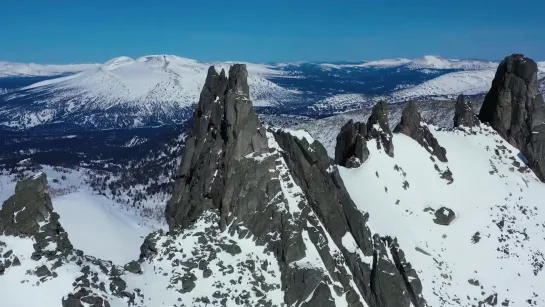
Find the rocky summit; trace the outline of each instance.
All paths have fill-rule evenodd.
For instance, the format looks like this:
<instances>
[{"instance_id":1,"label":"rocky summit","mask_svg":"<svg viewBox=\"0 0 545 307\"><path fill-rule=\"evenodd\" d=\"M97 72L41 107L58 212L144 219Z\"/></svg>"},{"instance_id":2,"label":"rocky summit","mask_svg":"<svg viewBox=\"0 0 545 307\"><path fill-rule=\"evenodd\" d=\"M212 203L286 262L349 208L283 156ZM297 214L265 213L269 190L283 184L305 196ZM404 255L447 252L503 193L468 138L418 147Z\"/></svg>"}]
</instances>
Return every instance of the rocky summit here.
<instances>
[{"instance_id":1,"label":"rocky summit","mask_svg":"<svg viewBox=\"0 0 545 307\"><path fill-rule=\"evenodd\" d=\"M490 90L485 98L479 113L480 120L489 124L504 138L523 153L528 160L528 165L543 182L545 179L545 106L542 94L539 91L537 74L538 68L537 63L521 54L513 54L502 61L497 70Z\"/></svg>"},{"instance_id":2,"label":"rocky summit","mask_svg":"<svg viewBox=\"0 0 545 307\"><path fill-rule=\"evenodd\" d=\"M343 182L322 145L303 131L279 130L267 130L260 125L250 100L246 79L247 73L244 65L233 65L227 79L224 71L218 74L214 68L210 68L194 117L192 134L188 140L172 198L167 204L166 215L172 233L182 233L200 219L209 214L217 216L217 226L220 230L244 237L251 235L258 246L263 246L274 258L279 270L279 287L284 293L277 302L269 294L275 286L264 286L256 279L256 293L265 293L261 303L309 306L423 306L425 302L420 293L421 289L416 273L406 261L396 241L372 234L366 224L367 217L357 209L344 187ZM383 131L371 122L370 126L376 131ZM377 123L385 124L378 113ZM226 295L237 297L234 293L222 292Z\"/></svg>"}]
</instances>

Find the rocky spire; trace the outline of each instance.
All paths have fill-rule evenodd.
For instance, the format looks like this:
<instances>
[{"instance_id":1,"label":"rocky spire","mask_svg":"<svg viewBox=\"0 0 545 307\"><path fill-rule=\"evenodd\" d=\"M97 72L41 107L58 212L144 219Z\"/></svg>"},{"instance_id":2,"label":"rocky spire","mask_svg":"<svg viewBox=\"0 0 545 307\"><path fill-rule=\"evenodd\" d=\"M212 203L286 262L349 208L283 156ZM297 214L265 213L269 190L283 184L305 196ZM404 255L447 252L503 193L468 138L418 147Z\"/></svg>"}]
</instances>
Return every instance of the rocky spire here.
<instances>
[{"instance_id":1,"label":"rocky spire","mask_svg":"<svg viewBox=\"0 0 545 307\"><path fill-rule=\"evenodd\" d=\"M455 106L454 125L455 128L462 126L467 127L472 127L479 126L480 122L478 118L474 113L472 108L469 102L466 102L463 94L460 94L457 99Z\"/></svg>"},{"instance_id":2,"label":"rocky spire","mask_svg":"<svg viewBox=\"0 0 545 307\"><path fill-rule=\"evenodd\" d=\"M200 98L195 110L192 126L192 134L186 141L183 161L179 170L179 175L172 197L166 207L166 216L169 227L172 231L178 227L185 227L201 215L205 211L209 209L227 210L222 198L225 188L225 174L232 166L232 162L248 153L259 152L267 149L267 142L264 129L260 127L260 123L249 97L249 91L246 66L238 64L231 66L228 79L223 69L219 75L214 67L210 67Z\"/></svg>"},{"instance_id":3,"label":"rocky spire","mask_svg":"<svg viewBox=\"0 0 545 307\"><path fill-rule=\"evenodd\" d=\"M376 139L377 143L377 149L384 147L385 152L392 157L394 156L394 149L392 141L392 133L389 126L388 115L388 104L384 101L379 101L372 109L372 111L367 123L368 138L372 138Z\"/></svg>"},{"instance_id":4,"label":"rocky spire","mask_svg":"<svg viewBox=\"0 0 545 307\"><path fill-rule=\"evenodd\" d=\"M411 102L407 103L402 112L401 120L394 130L394 132L405 134L415 140L429 152L443 162L447 162L446 149L440 146L437 140L433 135L427 126L422 124L421 120L421 116L415 104L412 100Z\"/></svg>"},{"instance_id":5,"label":"rocky spire","mask_svg":"<svg viewBox=\"0 0 545 307\"><path fill-rule=\"evenodd\" d=\"M335 163L342 166L349 167L357 167L366 161L369 155L369 151L367 147L367 139L366 141L367 132L366 125L362 123L354 123L353 120L349 120L342 128L337 138L335 150Z\"/></svg>"},{"instance_id":6,"label":"rocky spire","mask_svg":"<svg viewBox=\"0 0 545 307\"><path fill-rule=\"evenodd\" d=\"M305 133L277 130L266 130L260 126L248 94L246 66L235 65L230 69L228 80L223 72L218 75L214 68L210 69L195 111L192 134L188 139L172 197L167 204L166 216L171 232L174 236L188 229L201 217L217 216L220 230L242 236L251 235L255 243L266 247L266 251L273 254L279 266L285 303L289 306L297 304L304 306L334 306L334 297L345 300L350 307L362 307L365 301L371 307L400 306L425 306L416 272L404 258L388 255L403 255L396 242L372 234L366 223L368 217L357 208L347 191L337 169L332 165L324 147ZM393 153L387 118L387 107L384 103L378 105L367 126L388 151ZM160 247L154 245L151 239L147 239L140 258L152 261ZM255 283L266 294L270 289L260 281ZM321 259L306 257L314 249ZM366 126L358 125L356 134L364 132ZM362 255L367 258L375 261L364 261ZM347 145L353 140L348 138Z\"/></svg>"},{"instance_id":7,"label":"rocky spire","mask_svg":"<svg viewBox=\"0 0 545 307\"><path fill-rule=\"evenodd\" d=\"M504 138L523 153L527 159L529 166L541 180L545 182L545 106L543 98L538 89L537 70L537 63L521 54L514 54L505 58L500 64L498 68L490 90L485 98L479 114L479 119L483 122L487 122Z\"/></svg>"}]
</instances>

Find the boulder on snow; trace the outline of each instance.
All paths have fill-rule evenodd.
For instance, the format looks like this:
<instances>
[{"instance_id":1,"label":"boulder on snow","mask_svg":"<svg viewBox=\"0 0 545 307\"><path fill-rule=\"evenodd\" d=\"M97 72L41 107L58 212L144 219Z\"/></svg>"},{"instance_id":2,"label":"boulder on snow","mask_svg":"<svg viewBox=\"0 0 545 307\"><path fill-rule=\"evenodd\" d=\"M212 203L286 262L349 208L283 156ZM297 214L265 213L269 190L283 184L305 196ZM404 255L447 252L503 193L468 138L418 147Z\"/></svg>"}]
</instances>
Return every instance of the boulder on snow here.
<instances>
[{"instance_id":1,"label":"boulder on snow","mask_svg":"<svg viewBox=\"0 0 545 307\"><path fill-rule=\"evenodd\" d=\"M455 128L462 126L467 127L472 127L479 126L480 122L478 118L473 111L471 104L467 101L465 101L464 95L460 94L457 99L455 106L454 125Z\"/></svg>"},{"instance_id":2,"label":"boulder on snow","mask_svg":"<svg viewBox=\"0 0 545 307\"><path fill-rule=\"evenodd\" d=\"M483 122L487 122L506 140L521 151L528 160L528 165L542 181L545 181L545 105L542 95L539 91L537 75L538 70L537 63L521 54L514 54L507 57L500 63L490 89L485 98L479 113L479 119Z\"/></svg>"},{"instance_id":3,"label":"boulder on snow","mask_svg":"<svg viewBox=\"0 0 545 307\"><path fill-rule=\"evenodd\" d=\"M354 123L354 121L350 119L342 128L336 139L335 156L335 163L339 165L351 168L359 167L363 163L366 161L369 156L366 139L367 133L366 125L358 122Z\"/></svg>"},{"instance_id":4,"label":"boulder on snow","mask_svg":"<svg viewBox=\"0 0 545 307\"><path fill-rule=\"evenodd\" d=\"M402 133L410 137L416 141L430 153L438 158L441 162L447 162L446 149L440 145L427 126L422 124L422 120L415 103L411 100L403 109L400 123L395 127L394 132L398 133Z\"/></svg>"},{"instance_id":5,"label":"boulder on snow","mask_svg":"<svg viewBox=\"0 0 545 307\"><path fill-rule=\"evenodd\" d=\"M455 218L456 217L454 212L450 209L445 207L442 207L437 210L436 210L434 214L435 216L434 222L439 225L443 225L446 226L450 225Z\"/></svg>"}]
</instances>

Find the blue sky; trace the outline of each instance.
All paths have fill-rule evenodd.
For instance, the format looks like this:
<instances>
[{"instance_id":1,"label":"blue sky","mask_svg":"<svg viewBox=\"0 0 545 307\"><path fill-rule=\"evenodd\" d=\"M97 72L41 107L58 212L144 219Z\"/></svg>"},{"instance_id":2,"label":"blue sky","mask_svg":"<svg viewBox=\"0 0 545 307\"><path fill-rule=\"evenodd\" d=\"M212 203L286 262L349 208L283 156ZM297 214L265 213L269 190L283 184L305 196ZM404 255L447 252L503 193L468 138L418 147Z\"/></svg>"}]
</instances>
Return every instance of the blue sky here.
<instances>
[{"instance_id":1,"label":"blue sky","mask_svg":"<svg viewBox=\"0 0 545 307\"><path fill-rule=\"evenodd\" d=\"M367 60L394 57L418 57L429 54L458 58L500 59L511 53L523 53L538 60L545 60L545 1L479 0L396 0L353 1L345 0L326 1L318 0L253 0L140 1L136 0L84 1L3 0L0 6L0 60L45 63L103 62L120 55L135 57L151 54L173 54L205 61L218 60L240 60L258 62Z\"/></svg>"}]
</instances>

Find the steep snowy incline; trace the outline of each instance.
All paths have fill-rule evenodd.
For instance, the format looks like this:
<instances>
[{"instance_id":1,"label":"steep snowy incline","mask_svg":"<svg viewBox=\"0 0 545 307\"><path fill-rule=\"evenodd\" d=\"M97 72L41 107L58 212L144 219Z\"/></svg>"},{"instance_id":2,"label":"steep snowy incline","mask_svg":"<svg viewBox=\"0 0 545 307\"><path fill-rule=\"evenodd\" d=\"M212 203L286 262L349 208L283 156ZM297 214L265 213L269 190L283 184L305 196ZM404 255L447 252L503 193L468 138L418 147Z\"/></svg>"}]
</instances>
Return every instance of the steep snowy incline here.
<instances>
[{"instance_id":1,"label":"steep snowy incline","mask_svg":"<svg viewBox=\"0 0 545 307\"><path fill-rule=\"evenodd\" d=\"M372 142L368 144L371 153L369 159L358 169L340 168L341 175L349 192L360 209L370 214L369 223L371 230L381 234L397 237L407 256L417 270L422 281L424 295L431 306L472 306L489 299L505 306L527 306L542 306L545 302L541 289L545 288L543 273L545 242L545 212L541 205L545 187L536 176L525 168L518 151L506 142L487 126L482 126L471 131L432 131L440 144L446 148L449 161L445 163L432 161L428 152L416 142L403 134L394 134L393 141L396 155L392 158L378 150ZM453 210L457 218L448 227L434 223L434 214L443 212L442 206ZM454 179L451 185L441 177L434 164L442 170L449 168Z\"/></svg>"},{"instance_id":2,"label":"steep snowy incline","mask_svg":"<svg viewBox=\"0 0 545 307\"><path fill-rule=\"evenodd\" d=\"M95 68L99 66L99 64L78 64L56 65L48 65L29 63L19 63L0 61L0 78L5 77L18 77L41 76L54 76L63 74L79 72Z\"/></svg>"}]
</instances>

